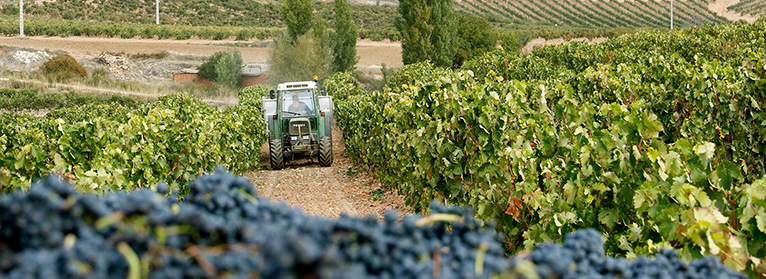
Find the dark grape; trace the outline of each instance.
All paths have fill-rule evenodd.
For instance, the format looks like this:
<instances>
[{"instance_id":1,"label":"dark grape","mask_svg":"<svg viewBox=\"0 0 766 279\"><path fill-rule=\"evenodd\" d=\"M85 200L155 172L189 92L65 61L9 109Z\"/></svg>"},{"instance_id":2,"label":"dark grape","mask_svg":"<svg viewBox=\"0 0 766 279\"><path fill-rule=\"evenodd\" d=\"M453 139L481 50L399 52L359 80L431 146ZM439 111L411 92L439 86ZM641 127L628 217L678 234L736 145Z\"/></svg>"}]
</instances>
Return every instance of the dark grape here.
<instances>
[{"instance_id":1,"label":"dark grape","mask_svg":"<svg viewBox=\"0 0 766 279\"><path fill-rule=\"evenodd\" d=\"M33 278L127 278L131 268L138 268L152 278L488 278L493 274L512 271L525 261L533 263L539 276L545 278L745 278L742 274L726 269L716 258L706 258L688 264L678 259L678 254L671 250L659 252L652 258L642 257L632 262L624 259L605 257L601 234L593 230L581 230L566 236L563 245L540 244L525 258L506 258L502 249L503 238L494 231L494 223L475 220L471 209L432 203L430 217L410 215L401 218L394 211L386 212L380 223L375 217L359 218L344 215L334 220L308 216L298 209L257 196L254 188L245 178L234 176L219 168L214 174L199 177L188 185L189 192L179 202L178 193L161 182L154 191L114 192L102 195L78 195L70 185L53 176L36 183L26 192L17 191L0 197L0 278L20 279ZM448 221L432 217L451 216Z\"/></svg>"},{"instance_id":2,"label":"dark grape","mask_svg":"<svg viewBox=\"0 0 766 279\"><path fill-rule=\"evenodd\" d=\"M649 278L658 279L687 278L691 279L714 278L747 279L745 275L734 271L724 266L717 257L708 257L694 261L689 264L678 258L678 252L671 249L663 250L653 255L653 257L641 256L632 262L624 258L614 258L605 256L602 235L593 229L585 229L568 234L561 246L551 243L538 244L528 257L517 256L511 260L512 271L518 270L524 261L531 261L535 266L537 275L541 278L583 279L588 278ZM528 278L520 274L518 278Z\"/></svg>"}]
</instances>

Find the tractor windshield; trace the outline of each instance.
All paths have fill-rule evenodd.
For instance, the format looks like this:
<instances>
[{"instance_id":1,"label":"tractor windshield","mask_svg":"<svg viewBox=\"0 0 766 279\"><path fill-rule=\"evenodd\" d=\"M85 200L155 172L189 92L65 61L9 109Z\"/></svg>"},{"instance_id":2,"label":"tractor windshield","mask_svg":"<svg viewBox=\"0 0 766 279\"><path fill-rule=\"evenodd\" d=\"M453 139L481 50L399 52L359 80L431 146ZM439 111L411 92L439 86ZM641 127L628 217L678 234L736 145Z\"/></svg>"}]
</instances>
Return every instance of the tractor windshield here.
<instances>
[{"instance_id":1,"label":"tractor windshield","mask_svg":"<svg viewBox=\"0 0 766 279\"><path fill-rule=\"evenodd\" d=\"M313 95L310 89L302 89L300 90L291 90L282 92L283 104L283 112L286 112L285 116L311 115L315 115Z\"/></svg>"}]
</instances>

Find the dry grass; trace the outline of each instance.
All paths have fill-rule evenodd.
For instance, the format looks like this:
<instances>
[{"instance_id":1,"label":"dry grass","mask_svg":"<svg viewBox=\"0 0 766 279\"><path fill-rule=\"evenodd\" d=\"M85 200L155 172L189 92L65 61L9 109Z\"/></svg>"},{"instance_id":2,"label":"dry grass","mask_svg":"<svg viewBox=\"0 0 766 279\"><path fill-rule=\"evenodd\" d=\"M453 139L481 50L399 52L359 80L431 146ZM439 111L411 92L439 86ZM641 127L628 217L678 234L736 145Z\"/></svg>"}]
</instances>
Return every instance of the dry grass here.
<instances>
[{"instance_id":1,"label":"dry grass","mask_svg":"<svg viewBox=\"0 0 766 279\"><path fill-rule=\"evenodd\" d=\"M159 96L183 92L191 94L210 101L225 103L236 103L238 99L237 94L238 89L217 85L207 86L191 83L178 84L174 83L163 83L151 84L139 82L112 79L104 69L95 69L88 78L76 78L63 82L57 82L50 78L36 73L32 74L6 73L0 75L0 86L19 89L24 88L31 88L38 89L42 92L57 92L73 90L80 93L103 95L111 95L116 94L136 97L141 99L152 100Z\"/></svg>"}]
</instances>

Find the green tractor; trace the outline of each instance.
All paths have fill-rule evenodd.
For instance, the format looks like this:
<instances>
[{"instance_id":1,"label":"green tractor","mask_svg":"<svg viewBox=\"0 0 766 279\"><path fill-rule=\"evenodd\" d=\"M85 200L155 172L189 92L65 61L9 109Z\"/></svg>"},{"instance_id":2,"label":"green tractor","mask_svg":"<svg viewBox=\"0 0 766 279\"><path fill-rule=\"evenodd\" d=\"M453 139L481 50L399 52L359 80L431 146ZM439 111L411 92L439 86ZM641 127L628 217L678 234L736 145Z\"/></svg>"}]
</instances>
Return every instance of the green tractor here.
<instances>
[{"instance_id":1,"label":"green tractor","mask_svg":"<svg viewBox=\"0 0 766 279\"><path fill-rule=\"evenodd\" d=\"M332 140L333 113L334 105L331 96L327 96L326 89L318 90L314 81L304 81L279 84L276 91L272 90L268 99L264 97L263 101L264 117L271 132L269 139L270 161L271 168L275 170L282 169L287 161L306 156L310 157L312 162L317 158L319 165L325 167L331 165L333 161Z\"/></svg>"}]
</instances>

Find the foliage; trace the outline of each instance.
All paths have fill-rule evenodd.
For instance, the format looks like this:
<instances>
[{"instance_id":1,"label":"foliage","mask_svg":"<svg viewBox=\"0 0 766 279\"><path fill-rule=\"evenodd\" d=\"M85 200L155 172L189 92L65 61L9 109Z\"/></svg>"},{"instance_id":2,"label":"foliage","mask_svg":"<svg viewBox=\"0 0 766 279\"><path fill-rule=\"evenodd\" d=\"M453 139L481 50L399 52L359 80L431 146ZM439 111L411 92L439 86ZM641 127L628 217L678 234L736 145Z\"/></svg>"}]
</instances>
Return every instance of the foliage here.
<instances>
[{"instance_id":1,"label":"foliage","mask_svg":"<svg viewBox=\"0 0 766 279\"><path fill-rule=\"evenodd\" d=\"M231 87L238 87L241 83L242 59L239 51L235 49L217 52L211 56L202 64L198 68L200 76L211 81Z\"/></svg>"},{"instance_id":2,"label":"foliage","mask_svg":"<svg viewBox=\"0 0 766 279\"><path fill-rule=\"evenodd\" d=\"M89 105L52 111L44 118L35 118L28 114L6 113L0 114L0 188L4 192L19 188L25 189L35 180L55 172L74 182L80 190L100 192L117 189L131 189L139 187L147 187L164 180L177 189L201 172L212 170L217 165L224 165L236 172L244 172L256 166L260 155L260 146L265 140L266 130L259 107L250 106L256 102L244 100L243 104L225 109L213 107L187 94L177 94L160 97L157 102L133 108L116 105Z\"/></svg>"},{"instance_id":3,"label":"foliage","mask_svg":"<svg viewBox=\"0 0 766 279\"><path fill-rule=\"evenodd\" d=\"M453 14L452 0L405 0L400 2L399 7L400 17L395 24L402 36L402 58L405 65L428 60L432 61L438 66L451 68L456 49L456 19Z\"/></svg>"},{"instance_id":4,"label":"foliage","mask_svg":"<svg viewBox=\"0 0 766 279\"><path fill-rule=\"evenodd\" d=\"M131 107L137 107L142 102L132 98L116 95L112 95L108 97L102 97L93 95L79 94L72 91L64 93L49 93L41 94L38 90L26 89L17 90L15 89L0 89L0 109L12 111L48 109L55 109L67 107L74 107L89 104L113 104Z\"/></svg>"},{"instance_id":5,"label":"foliage","mask_svg":"<svg viewBox=\"0 0 766 279\"><path fill-rule=\"evenodd\" d=\"M494 34L494 30L486 19L464 14L457 14L458 19L457 24L456 45L457 49L452 63L454 67L458 67L462 66L464 62L469 60L475 56L491 51L496 48L497 38Z\"/></svg>"},{"instance_id":6,"label":"foliage","mask_svg":"<svg viewBox=\"0 0 766 279\"><path fill-rule=\"evenodd\" d=\"M233 0L213 2L209 1L189 0L191 1L160 1L161 19L164 27L199 27L206 26L229 30L236 29L259 30L274 28L286 28L281 11L283 5L281 1L262 2L246 0ZM154 2L146 2L138 0L127 0L123 1L105 1L92 5L86 1L48 1L38 3L25 3L25 19L32 18L41 20L58 21L69 19L80 19L70 24L75 24L92 22L94 27L101 25L117 23L127 26L130 24L152 26L155 22ZM377 6L357 4L351 4L353 18L365 29L392 28L397 9L392 6ZM317 16L334 23L333 2L318 2L313 4ZM12 20L14 16L18 20L18 0L14 4L2 6L4 14L8 14L7 19Z\"/></svg>"},{"instance_id":7,"label":"foliage","mask_svg":"<svg viewBox=\"0 0 766 279\"><path fill-rule=\"evenodd\" d=\"M263 38L275 36L282 28L270 27L243 27L221 26L198 26L164 25L105 22L96 22L72 20L57 18L25 16L25 34L32 36L99 36L129 38L139 37L146 38L169 39L188 39L192 37L221 40L236 35L240 32L252 32ZM0 16L0 34L11 35L19 33L18 16L14 17Z\"/></svg>"},{"instance_id":8,"label":"foliage","mask_svg":"<svg viewBox=\"0 0 766 279\"><path fill-rule=\"evenodd\" d=\"M334 38L331 42L332 50L332 72L338 72L353 71L359 58L356 54L356 45L358 34L356 27L352 19L348 4L346 0L339 0L334 1L336 18Z\"/></svg>"},{"instance_id":9,"label":"foliage","mask_svg":"<svg viewBox=\"0 0 766 279\"><path fill-rule=\"evenodd\" d=\"M254 107L258 108L262 107L262 97L269 97L269 91L277 88L262 85L254 85L243 88L238 91L239 104L250 107Z\"/></svg>"},{"instance_id":10,"label":"foliage","mask_svg":"<svg viewBox=\"0 0 766 279\"><path fill-rule=\"evenodd\" d=\"M335 100L349 98L350 96L362 94L364 90L360 84L357 81L356 77L354 76L354 72L345 72L337 73L332 76L325 81L325 85L329 94L331 94Z\"/></svg>"},{"instance_id":11,"label":"foliage","mask_svg":"<svg viewBox=\"0 0 766 279\"><path fill-rule=\"evenodd\" d=\"M638 33L597 45L574 43L540 49L529 55L498 51L466 63L466 70L451 71L424 64L407 65L388 77L383 92L361 93L354 84L329 86L350 81L347 76L336 76L327 81L330 92L336 96L338 125L343 129L348 153L362 164L375 169L385 183L397 187L414 209L422 209L433 199L475 207L478 217L498 220L498 228L506 233L509 250L520 250L580 228L593 227L607 236L606 253L631 257L657 251L662 247L676 247L685 259L715 254L728 266L757 277L766 275L766 229L759 220L766 212L766 193L764 173L765 132L761 126L766 116L760 106L764 101L764 22L695 28L668 33Z\"/></svg>"},{"instance_id":12,"label":"foliage","mask_svg":"<svg viewBox=\"0 0 766 279\"><path fill-rule=\"evenodd\" d=\"M273 85L284 82L307 80L311 80L314 75L325 76L327 71L327 66L330 58L323 48L317 46L317 42L309 34L300 36L294 44L290 43L289 37L285 34L276 38L269 51L268 65L269 63L268 82Z\"/></svg>"},{"instance_id":13,"label":"foliage","mask_svg":"<svg viewBox=\"0 0 766 279\"><path fill-rule=\"evenodd\" d=\"M291 41L297 41L297 38L307 33L312 28L313 14L314 9L311 0L284 0L282 8L282 18L287 28L287 34Z\"/></svg>"},{"instance_id":14,"label":"foliage","mask_svg":"<svg viewBox=\"0 0 766 279\"><path fill-rule=\"evenodd\" d=\"M323 65L324 71L321 73L324 78L324 73L328 72L330 68L330 64L332 59L331 54L331 40L334 36L329 31L328 27L328 23L323 19L316 19L314 25L312 29L312 38L317 55L321 58Z\"/></svg>"},{"instance_id":15,"label":"foliage","mask_svg":"<svg viewBox=\"0 0 766 279\"><path fill-rule=\"evenodd\" d=\"M77 77L87 77L87 72L83 66L72 57L70 56L56 56L43 63L39 69L40 73L56 81L68 80Z\"/></svg>"}]
</instances>

